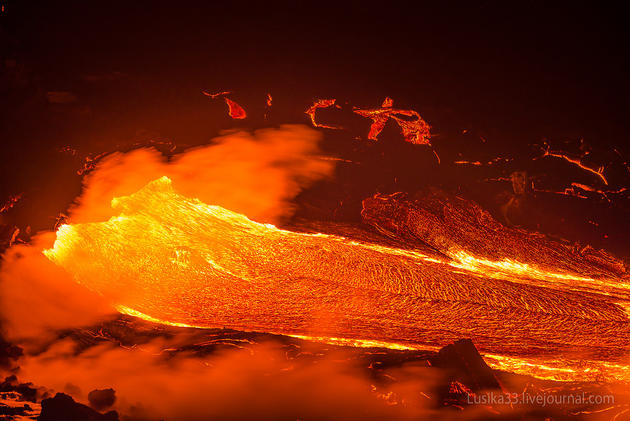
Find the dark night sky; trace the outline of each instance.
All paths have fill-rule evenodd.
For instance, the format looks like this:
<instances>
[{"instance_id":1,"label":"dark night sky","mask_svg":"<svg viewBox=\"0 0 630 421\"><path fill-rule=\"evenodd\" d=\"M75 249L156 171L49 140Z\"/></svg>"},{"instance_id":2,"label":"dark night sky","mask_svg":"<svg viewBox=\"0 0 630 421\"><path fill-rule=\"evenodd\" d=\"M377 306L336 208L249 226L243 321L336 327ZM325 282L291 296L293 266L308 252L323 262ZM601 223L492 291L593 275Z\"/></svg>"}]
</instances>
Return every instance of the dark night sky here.
<instances>
[{"instance_id":1,"label":"dark night sky","mask_svg":"<svg viewBox=\"0 0 630 421\"><path fill-rule=\"evenodd\" d=\"M370 2L332 4L302 3L287 5L209 4L215 2L58 2L34 6L30 1L10 2L4 18L10 40L7 54L21 58L52 87L72 89L74 78L81 74L117 71L155 83L165 95L214 83L242 89L299 91L307 95L347 95L358 101L388 94L408 103L456 108L462 119L485 125L518 124L524 128L543 124L589 132L614 131L614 125L622 126L627 109L628 83L626 79L628 58L622 14L618 10L572 6L543 7L544 3L524 2L517 6L484 2L474 6L417 4L370 6Z\"/></svg>"},{"instance_id":2,"label":"dark night sky","mask_svg":"<svg viewBox=\"0 0 630 421\"><path fill-rule=\"evenodd\" d=\"M0 0L6 9L0 17L0 57L3 61L0 130L3 144L0 197L39 186L32 194L46 202L28 216L43 221L63 208L79 191L78 177L70 170L77 163L57 152L60 147L69 144L84 153L115 149L116 145L153 136L170 139L181 145L202 143L234 123L210 107L199 90L233 89L240 102L255 110L266 92L273 92L277 109L275 123L306 122L303 111L313 98L334 97L362 105L377 105L388 94L397 104L416 109L432 124L446 155L477 149L454 135L466 129L488 138L487 151L526 157L533 144L545 138L560 142L584 138L595 150L610 151L614 147L628 157L627 125L629 89L627 37L623 12L611 7L539 2L448 2L378 3L368 2L219 3L211 2L41 2ZM580 210L582 220L586 212L622 225L627 207L593 203ZM67 107L46 105L45 92L70 91L78 97L78 103ZM626 235L608 244L598 231L586 239L600 245L620 248ZM255 128L257 121L242 123Z\"/></svg>"}]
</instances>

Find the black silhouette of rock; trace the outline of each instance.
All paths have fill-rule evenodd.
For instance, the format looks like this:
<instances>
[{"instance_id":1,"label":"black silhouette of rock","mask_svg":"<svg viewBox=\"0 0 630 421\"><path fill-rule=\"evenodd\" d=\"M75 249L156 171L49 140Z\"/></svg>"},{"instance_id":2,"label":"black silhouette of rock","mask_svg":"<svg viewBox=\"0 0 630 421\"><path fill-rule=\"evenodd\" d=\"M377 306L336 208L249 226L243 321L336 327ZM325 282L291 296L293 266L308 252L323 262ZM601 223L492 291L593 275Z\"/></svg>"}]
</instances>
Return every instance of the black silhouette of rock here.
<instances>
[{"instance_id":1,"label":"black silhouette of rock","mask_svg":"<svg viewBox=\"0 0 630 421\"><path fill-rule=\"evenodd\" d=\"M118 421L119 417L116 411L112 411L102 414L87 406L74 401L72 397L62 393L57 393L54 398L44 399L41 404L42 408L41 413L38 420L43 421Z\"/></svg>"},{"instance_id":2,"label":"black silhouette of rock","mask_svg":"<svg viewBox=\"0 0 630 421\"><path fill-rule=\"evenodd\" d=\"M4 381L0 382L0 392L14 392L18 393L21 397L21 399L32 402L36 402L38 392L37 388L33 387L33 383L20 383L15 375L12 375L5 378Z\"/></svg>"},{"instance_id":3,"label":"black silhouette of rock","mask_svg":"<svg viewBox=\"0 0 630 421\"><path fill-rule=\"evenodd\" d=\"M501 386L490 367L484 361L471 340L467 339L462 339L442 348L435 357L430 360L433 366L442 370L445 376L444 381L435 391L437 395L436 403L440 406L463 408L474 402L474 397L477 393L492 390L501 391Z\"/></svg>"},{"instance_id":4,"label":"black silhouette of rock","mask_svg":"<svg viewBox=\"0 0 630 421\"><path fill-rule=\"evenodd\" d=\"M483 390L500 389L501 387L491 368L487 365L473 343L470 339L461 339L452 344L444 346L438 353L437 357L432 361L434 366L444 369L448 374L450 382L460 382L473 392L478 392Z\"/></svg>"},{"instance_id":5,"label":"black silhouette of rock","mask_svg":"<svg viewBox=\"0 0 630 421\"><path fill-rule=\"evenodd\" d=\"M9 420L14 419L15 416L24 416L28 414L32 409L28 404L24 404L20 406L9 406L5 404L0 403L0 419L4 420L5 418Z\"/></svg>"}]
</instances>

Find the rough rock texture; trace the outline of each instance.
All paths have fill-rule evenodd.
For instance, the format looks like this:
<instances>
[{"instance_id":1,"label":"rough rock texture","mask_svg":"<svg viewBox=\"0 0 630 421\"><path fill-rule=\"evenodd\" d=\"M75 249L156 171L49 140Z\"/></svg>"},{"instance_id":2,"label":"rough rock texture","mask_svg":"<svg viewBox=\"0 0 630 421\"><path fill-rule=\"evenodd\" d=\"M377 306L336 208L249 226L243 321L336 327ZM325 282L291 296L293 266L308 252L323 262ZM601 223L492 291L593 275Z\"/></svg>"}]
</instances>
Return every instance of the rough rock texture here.
<instances>
[{"instance_id":1,"label":"rough rock texture","mask_svg":"<svg viewBox=\"0 0 630 421\"><path fill-rule=\"evenodd\" d=\"M491 368L485 362L470 339L461 339L452 344L446 345L439 351L437 356L432 361L434 366L444 369L450 377L450 381L456 381L466 386L473 392L477 392L482 390L497 389L501 387Z\"/></svg>"},{"instance_id":2,"label":"rough rock texture","mask_svg":"<svg viewBox=\"0 0 630 421\"><path fill-rule=\"evenodd\" d=\"M476 203L439 190L431 190L417 194L414 198L402 193L386 195L378 194L363 201L362 220L383 234L409 241L415 241L428 245L450 257L456 257L461 250L477 257L493 260L501 260L507 258L546 269L572 272L585 276L628 276L624 262L603 251L593 249L592 247L555 240L541 234L504 226Z\"/></svg>"},{"instance_id":3,"label":"rough rock texture","mask_svg":"<svg viewBox=\"0 0 630 421\"><path fill-rule=\"evenodd\" d=\"M437 356L431 359L432 366L442 370L445 376L444 381L435 391L437 397L436 402L438 406L455 407L463 408L472 404L475 394L491 391L502 392L502 387L491 368L487 365L471 340L467 339L461 339L440 349Z\"/></svg>"}]
</instances>

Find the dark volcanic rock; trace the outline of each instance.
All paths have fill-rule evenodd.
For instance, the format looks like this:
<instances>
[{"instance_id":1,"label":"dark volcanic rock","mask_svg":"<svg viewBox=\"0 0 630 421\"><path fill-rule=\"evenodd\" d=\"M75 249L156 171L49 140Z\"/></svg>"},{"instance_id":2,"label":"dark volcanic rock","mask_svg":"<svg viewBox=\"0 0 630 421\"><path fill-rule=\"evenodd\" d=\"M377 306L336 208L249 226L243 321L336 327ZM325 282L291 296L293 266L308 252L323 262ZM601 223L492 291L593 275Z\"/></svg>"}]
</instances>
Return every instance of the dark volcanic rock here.
<instances>
[{"instance_id":1,"label":"dark volcanic rock","mask_svg":"<svg viewBox=\"0 0 630 421\"><path fill-rule=\"evenodd\" d=\"M89 392L88 396L88 400L91 407L98 411L102 411L110 407L114 404L116 400L115 391L110 388L106 389L97 389Z\"/></svg>"},{"instance_id":2,"label":"dark volcanic rock","mask_svg":"<svg viewBox=\"0 0 630 421\"><path fill-rule=\"evenodd\" d=\"M6 377L4 381L0 383L0 392L15 392L19 394L23 399L32 402L37 402L38 389L34 387L32 383L19 383L17 378L14 374L10 376Z\"/></svg>"},{"instance_id":3,"label":"dark volcanic rock","mask_svg":"<svg viewBox=\"0 0 630 421\"><path fill-rule=\"evenodd\" d=\"M4 419L4 415L8 417L6 419L11 419L16 416L25 416L32 409L27 403L21 406L13 407L0 403L0 419Z\"/></svg>"},{"instance_id":4,"label":"dark volcanic rock","mask_svg":"<svg viewBox=\"0 0 630 421\"><path fill-rule=\"evenodd\" d=\"M448 373L450 380L460 382L474 392L492 389L500 389L501 387L491 368L485 362L470 339L461 339L452 344L445 346L439 351L438 355L433 361L433 365L443 369Z\"/></svg>"},{"instance_id":5,"label":"dark volcanic rock","mask_svg":"<svg viewBox=\"0 0 630 421\"><path fill-rule=\"evenodd\" d=\"M42 401L42 410L38 420L43 421L118 421L118 415L116 411L112 411L102 414L87 406L76 402L68 395L61 393L57 393L54 398L46 399Z\"/></svg>"}]
</instances>

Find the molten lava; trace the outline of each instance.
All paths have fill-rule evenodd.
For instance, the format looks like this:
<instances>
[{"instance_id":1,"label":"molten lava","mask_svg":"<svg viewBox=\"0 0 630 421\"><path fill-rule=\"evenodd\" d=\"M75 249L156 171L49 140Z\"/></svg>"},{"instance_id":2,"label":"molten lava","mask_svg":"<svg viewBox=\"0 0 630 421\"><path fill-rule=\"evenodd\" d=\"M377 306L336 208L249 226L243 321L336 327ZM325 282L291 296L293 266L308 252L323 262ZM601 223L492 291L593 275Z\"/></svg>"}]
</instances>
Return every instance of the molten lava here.
<instances>
[{"instance_id":1,"label":"molten lava","mask_svg":"<svg viewBox=\"0 0 630 421\"><path fill-rule=\"evenodd\" d=\"M205 91L201 91L204 95L212 99L223 98L228 107L228 114L231 118L236 119L245 119L247 116L247 114L243 108L239 104L232 100L226 97L232 93L229 91L225 91L219 92L212 94Z\"/></svg>"},{"instance_id":2,"label":"molten lava","mask_svg":"<svg viewBox=\"0 0 630 421\"><path fill-rule=\"evenodd\" d=\"M416 111L412 110L397 109L393 108L393 100L387 97L383 102L380 108L368 109L355 109L355 113L372 120L372 124L369 131L368 138L372 140L376 140L390 118L394 120L399 125L405 140L413 144L430 144L430 126L421 117Z\"/></svg>"},{"instance_id":3,"label":"molten lava","mask_svg":"<svg viewBox=\"0 0 630 421\"><path fill-rule=\"evenodd\" d=\"M583 163L581 159L571 157L565 153L561 152L554 152L547 146L542 157L553 157L561 159L569 163L578 167L583 170L592 174L596 176L606 185L608 185L608 181L604 174L605 167L601 166L596 169L591 168Z\"/></svg>"},{"instance_id":4,"label":"molten lava","mask_svg":"<svg viewBox=\"0 0 630 421\"><path fill-rule=\"evenodd\" d=\"M244 119L248 116L244 110L240 105L233 101L228 98L225 98L225 101L228 106L228 115L234 119Z\"/></svg>"},{"instance_id":5,"label":"molten lava","mask_svg":"<svg viewBox=\"0 0 630 421\"><path fill-rule=\"evenodd\" d=\"M335 129L339 129L339 127L335 126L318 123L315 116L318 109L333 107L341 108L336 104L336 99L318 99L304 112L309 116L314 127L322 128Z\"/></svg>"},{"instance_id":6,"label":"molten lava","mask_svg":"<svg viewBox=\"0 0 630 421\"><path fill-rule=\"evenodd\" d=\"M584 265L544 259L539 267L531 260L519 263L520 253L511 260L498 254L512 247L479 246L500 237L481 239L467 250L454 237L447 244L436 235L424 235L436 244L446 244L448 253L428 255L415 248L399 248L332 235L291 232L251 221L246 216L178 194L164 176L130 196L115 198L111 204L120 214L105 222L60 226L53 248L45 251L46 256L72 274L76 281L100 293L120 311L149 320L181 326L220 327L291 335L354 344L389 344L394 347L431 348L465 337L472 338L493 366L542 377L569 380L613 379L630 381L630 367L625 363L630 349L630 327L626 310L630 301L629 285L614 275L614 268L594 277L583 272ZM385 227L383 219L392 208L379 203L371 221L387 230L410 223L409 214ZM504 243L515 237L505 236ZM480 258L473 252L484 252Z\"/></svg>"}]
</instances>

